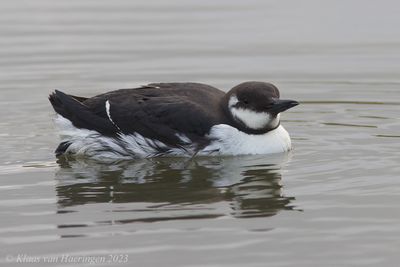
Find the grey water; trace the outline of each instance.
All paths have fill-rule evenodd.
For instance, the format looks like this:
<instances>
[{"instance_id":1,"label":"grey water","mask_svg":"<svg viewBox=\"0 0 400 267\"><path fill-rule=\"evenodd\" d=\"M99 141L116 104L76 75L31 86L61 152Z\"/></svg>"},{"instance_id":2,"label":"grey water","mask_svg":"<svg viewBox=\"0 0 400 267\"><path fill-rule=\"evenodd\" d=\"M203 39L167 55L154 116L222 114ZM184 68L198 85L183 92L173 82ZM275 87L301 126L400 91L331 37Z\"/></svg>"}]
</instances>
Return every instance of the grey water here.
<instances>
[{"instance_id":1,"label":"grey water","mask_svg":"<svg viewBox=\"0 0 400 267\"><path fill-rule=\"evenodd\" d=\"M400 5L397 1L348 0L260 1L194 1L60 0L14 1L0 0L0 264L6 266L85 266L94 264L81 259L107 259L97 265L114 266L398 266L400 243L400 19L398 12ZM227 91L240 82L249 80L270 81L280 88L282 97L299 100L301 104L282 115L282 123L292 136L294 150L287 154L232 157L199 157L190 162L181 158L160 158L105 164L86 159L74 160L57 160L53 153L59 140L52 122L54 115L46 97L52 90L59 89L75 95L92 96L113 89L133 87L151 82L186 81L204 82Z\"/></svg>"}]
</instances>

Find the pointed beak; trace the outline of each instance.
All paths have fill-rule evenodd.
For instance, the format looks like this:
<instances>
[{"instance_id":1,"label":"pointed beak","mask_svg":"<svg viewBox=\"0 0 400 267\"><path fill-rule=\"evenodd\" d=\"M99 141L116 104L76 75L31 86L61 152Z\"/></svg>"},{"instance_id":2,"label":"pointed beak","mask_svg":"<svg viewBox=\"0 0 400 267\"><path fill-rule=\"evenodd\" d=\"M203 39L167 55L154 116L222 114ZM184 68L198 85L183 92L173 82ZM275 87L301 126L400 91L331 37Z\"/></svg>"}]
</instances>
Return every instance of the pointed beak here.
<instances>
[{"instance_id":1,"label":"pointed beak","mask_svg":"<svg viewBox=\"0 0 400 267\"><path fill-rule=\"evenodd\" d=\"M277 114L293 107L299 105L299 102L292 100L284 100L278 99L278 101L277 99L269 110L274 113Z\"/></svg>"}]
</instances>

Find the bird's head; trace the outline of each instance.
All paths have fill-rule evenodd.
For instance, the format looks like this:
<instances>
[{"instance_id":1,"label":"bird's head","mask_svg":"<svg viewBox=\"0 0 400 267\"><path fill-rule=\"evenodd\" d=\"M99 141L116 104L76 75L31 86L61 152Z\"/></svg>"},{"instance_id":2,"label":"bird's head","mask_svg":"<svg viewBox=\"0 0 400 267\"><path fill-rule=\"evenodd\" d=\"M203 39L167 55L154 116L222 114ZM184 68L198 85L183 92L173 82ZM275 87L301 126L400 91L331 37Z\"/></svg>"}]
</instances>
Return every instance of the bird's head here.
<instances>
[{"instance_id":1,"label":"bird's head","mask_svg":"<svg viewBox=\"0 0 400 267\"><path fill-rule=\"evenodd\" d=\"M291 100L284 100L280 99L280 94L278 89L273 84L262 82L244 82L232 88L226 95L225 99L229 114L234 121L242 128L250 132L261 133L270 131L278 127L280 123L280 113L299 104L297 101Z\"/></svg>"}]
</instances>

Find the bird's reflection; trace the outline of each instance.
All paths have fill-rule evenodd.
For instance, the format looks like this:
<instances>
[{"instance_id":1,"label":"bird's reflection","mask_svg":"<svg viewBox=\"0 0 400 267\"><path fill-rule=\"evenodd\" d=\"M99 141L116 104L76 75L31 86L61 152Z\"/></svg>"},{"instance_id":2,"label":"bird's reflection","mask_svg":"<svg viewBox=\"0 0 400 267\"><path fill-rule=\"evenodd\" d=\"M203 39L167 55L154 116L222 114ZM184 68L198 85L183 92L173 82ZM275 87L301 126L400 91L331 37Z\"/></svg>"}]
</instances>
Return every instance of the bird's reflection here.
<instances>
[{"instance_id":1,"label":"bird's reflection","mask_svg":"<svg viewBox=\"0 0 400 267\"><path fill-rule=\"evenodd\" d=\"M229 214L235 217L250 217L271 216L282 210L294 209L291 203L294 198L285 196L282 191L280 166L288 160L286 154L269 157L228 157L196 158L191 161L180 158L162 158L120 162L111 164L107 164L86 160L75 160L59 159L60 168L56 174L58 203L60 211L68 207L92 203L147 203L147 208L164 207L170 206L191 207L198 205L205 207L212 204L221 203L228 203L229 209L220 216Z\"/></svg>"}]
</instances>

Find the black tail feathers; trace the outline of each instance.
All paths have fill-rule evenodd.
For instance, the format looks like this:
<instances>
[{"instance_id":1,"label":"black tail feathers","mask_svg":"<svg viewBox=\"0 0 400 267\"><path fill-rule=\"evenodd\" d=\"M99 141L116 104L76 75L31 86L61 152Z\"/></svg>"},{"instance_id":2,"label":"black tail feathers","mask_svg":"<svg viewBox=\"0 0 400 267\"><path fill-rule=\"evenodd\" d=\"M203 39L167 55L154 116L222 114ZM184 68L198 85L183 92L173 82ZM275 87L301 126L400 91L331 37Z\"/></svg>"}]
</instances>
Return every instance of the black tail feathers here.
<instances>
[{"instance_id":1,"label":"black tail feathers","mask_svg":"<svg viewBox=\"0 0 400 267\"><path fill-rule=\"evenodd\" d=\"M87 98L70 96L60 91L56 90L51 94L49 95L49 99L54 109L58 114L67 119L70 120L75 127L80 128L97 131L102 134L110 136L115 135L118 130L108 119L93 113L88 107L81 103Z\"/></svg>"}]
</instances>

